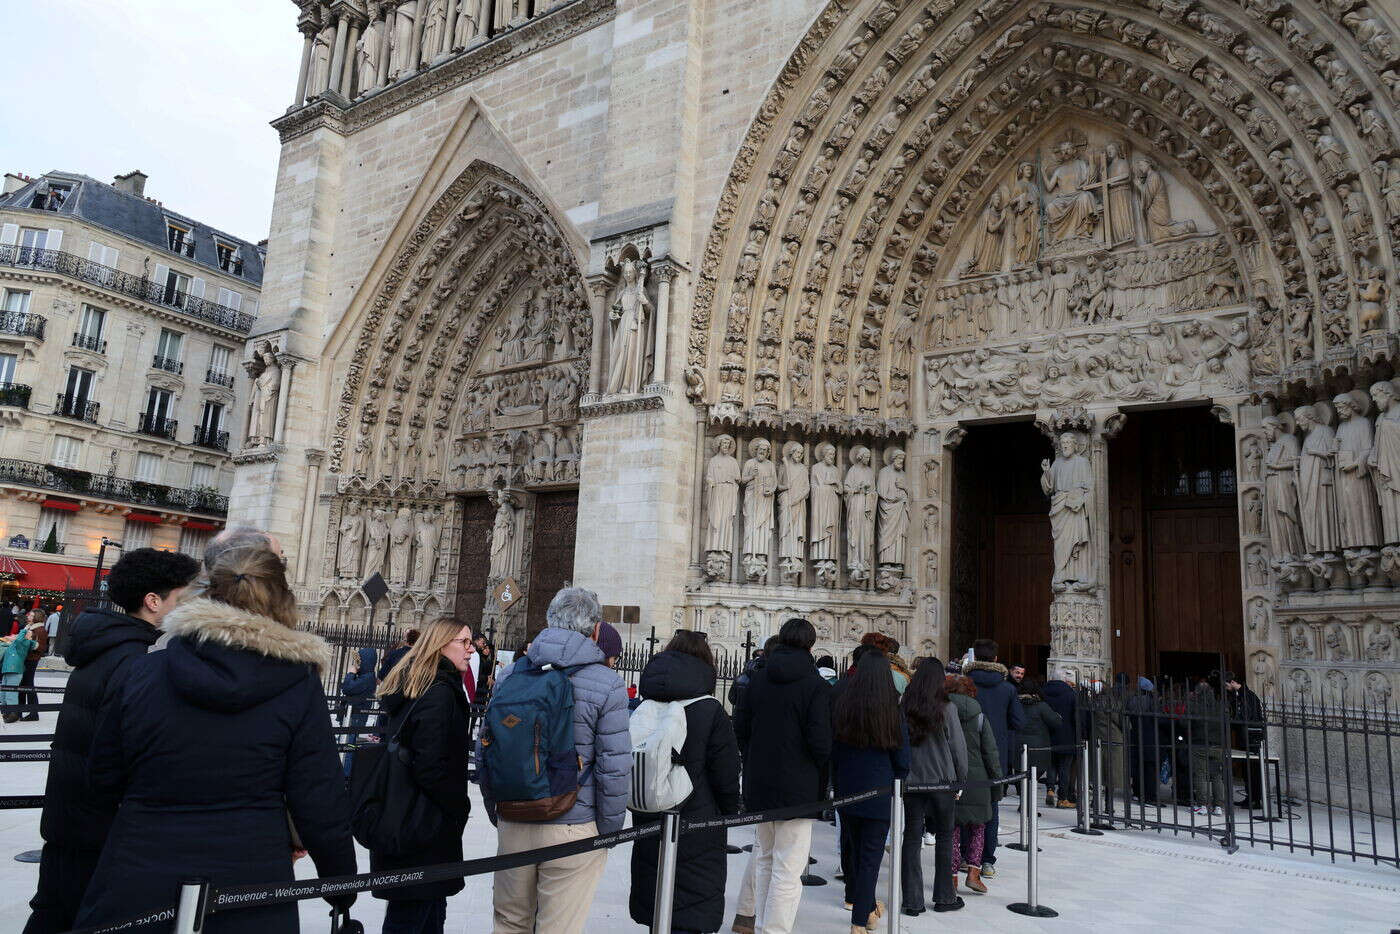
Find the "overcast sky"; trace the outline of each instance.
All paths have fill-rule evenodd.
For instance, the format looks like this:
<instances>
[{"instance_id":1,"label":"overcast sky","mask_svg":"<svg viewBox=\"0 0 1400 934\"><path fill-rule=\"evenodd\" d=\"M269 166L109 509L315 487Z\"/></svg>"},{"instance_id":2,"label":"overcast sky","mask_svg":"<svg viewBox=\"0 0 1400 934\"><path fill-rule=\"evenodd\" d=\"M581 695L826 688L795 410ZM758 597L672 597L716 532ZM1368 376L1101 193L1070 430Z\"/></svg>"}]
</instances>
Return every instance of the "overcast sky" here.
<instances>
[{"instance_id":1,"label":"overcast sky","mask_svg":"<svg viewBox=\"0 0 1400 934\"><path fill-rule=\"evenodd\" d=\"M79 172L109 183L115 175L139 168L150 176L146 193L172 209L256 243L267 236L279 149L278 137L268 122L286 111L294 92L302 43L295 27L297 7L289 0L0 0L0 26L8 39L4 55L9 87L0 99L0 171L35 175L54 169Z\"/></svg>"}]
</instances>

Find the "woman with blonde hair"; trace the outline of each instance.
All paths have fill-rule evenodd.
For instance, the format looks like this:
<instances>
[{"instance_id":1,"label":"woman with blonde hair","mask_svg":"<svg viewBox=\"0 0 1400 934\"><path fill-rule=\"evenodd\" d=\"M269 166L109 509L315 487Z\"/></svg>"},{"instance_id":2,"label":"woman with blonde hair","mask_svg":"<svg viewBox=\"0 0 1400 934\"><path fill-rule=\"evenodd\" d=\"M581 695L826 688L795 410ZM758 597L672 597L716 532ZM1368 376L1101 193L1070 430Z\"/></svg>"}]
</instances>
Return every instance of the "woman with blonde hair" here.
<instances>
[{"instance_id":1,"label":"woman with blonde hair","mask_svg":"<svg viewBox=\"0 0 1400 934\"><path fill-rule=\"evenodd\" d=\"M95 796L121 805L76 919L79 928L118 921L174 904L183 881L201 876L220 888L245 884L291 884L298 846L310 853L319 876L351 874L357 870L344 785L318 671L330 662L329 646L317 636L296 630L296 605L280 558L264 546L231 547L215 557L203 596L183 602L165 617L166 649L131 660L123 687L102 709L92 747L90 774ZM211 933L291 934L299 929L295 902L211 915L204 929ZM327 899L343 908L355 900L353 894Z\"/></svg>"},{"instance_id":2,"label":"woman with blonde hair","mask_svg":"<svg viewBox=\"0 0 1400 934\"><path fill-rule=\"evenodd\" d=\"M371 848L371 869L378 872L463 860L462 835L471 809L468 797L468 702L461 678L474 651L471 627L444 616L423 628L417 640L382 681L377 692L390 719L383 735L397 738L401 747L411 755L410 774L419 791L443 814L442 831L436 839L406 854L386 853ZM373 896L387 900L382 934L440 934L445 926L446 898L464 889L462 877L419 885L374 891Z\"/></svg>"}]
</instances>

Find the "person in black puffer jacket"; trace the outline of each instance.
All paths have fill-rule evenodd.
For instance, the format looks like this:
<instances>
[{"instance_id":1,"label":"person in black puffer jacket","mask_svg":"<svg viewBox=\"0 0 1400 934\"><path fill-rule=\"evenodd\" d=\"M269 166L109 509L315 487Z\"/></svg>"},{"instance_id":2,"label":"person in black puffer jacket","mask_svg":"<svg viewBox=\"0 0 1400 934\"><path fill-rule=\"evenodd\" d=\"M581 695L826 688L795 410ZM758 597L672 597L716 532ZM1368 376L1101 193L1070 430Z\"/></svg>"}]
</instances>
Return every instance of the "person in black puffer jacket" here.
<instances>
[{"instance_id":1,"label":"person in black puffer jacket","mask_svg":"<svg viewBox=\"0 0 1400 934\"><path fill-rule=\"evenodd\" d=\"M686 739L680 754L694 790L679 808L683 821L701 820L741 812L738 746L729 717L713 694L717 678L708 641L699 633L681 629L646 666L639 680L640 694L645 700L663 702L698 700L685 706ZM672 924L676 931L715 932L723 925L727 864L725 829L690 832L681 838L677 862L686 869L676 876ZM654 913L658 840L654 837L637 841L632 845L630 915L637 924L650 925ZM633 812L633 826L643 826L660 820L658 814Z\"/></svg>"},{"instance_id":2,"label":"person in black puffer jacket","mask_svg":"<svg viewBox=\"0 0 1400 934\"><path fill-rule=\"evenodd\" d=\"M80 927L104 925L155 911L176 902L183 881L205 877L217 889L246 884L290 885L297 842L312 856L317 876L352 875L357 867L349 823L349 809L319 671L330 663L330 647L316 635L296 630L296 598L287 584L281 558L263 545L226 549L215 560L203 598L184 602L166 617L167 647L132 662L122 691L107 704L99 720L91 758L91 783L95 797L121 805L75 923ZM203 929L210 934L295 934L298 930L298 905L285 903L211 915ZM154 921L128 930L169 930L169 921ZM340 908L354 902L352 892L327 899Z\"/></svg>"},{"instance_id":3,"label":"person in black puffer jacket","mask_svg":"<svg viewBox=\"0 0 1400 934\"><path fill-rule=\"evenodd\" d=\"M1051 744L1055 746L1071 746L1077 744L1076 727L1078 720L1077 691L1073 685L1060 678L1047 680L1041 692L1045 702L1061 717L1061 724L1051 732ZM1062 751L1051 754L1051 772L1047 777L1046 805L1068 808L1075 807L1076 793L1073 788L1072 775L1075 751Z\"/></svg>"},{"instance_id":4,"label":"person in black puffer jacket","mask_svg":"<svg viewBox=\"0 0 1400 934\"><path fill-rule=\"evenodd\" d=\"M1022 727L1024 720L1022 705L1018 702L1015 688L1008 678L1007 668L997 662L998 645L994 640L978 639L973 646L975 661L963 671L977 688L977 698L995 737L1000 759L1000 775L1010 774L1011 756L1011 739ZM987 878L996 877L995 867L999 833L999 810L994 808L986 829L986 843L982 874Z\"/></svg>"},{"instance_id":5,"label":"person in black puffer jacket","mask_svg":"<svg viewBox=\"0 0 1400 934\"><path fill-rule=\"evenodd\" d=\"M397 734L402 745L410 752L413 783L446 817L440 837L403 856L385 854L371 849L371 871L382 872L442 863L458 862L463 859L462 836L471 810L468 794L469 707L461 676L474 652L471 629L446 616L428 625L378 689L389 723L382 731L386 739ZM385 934L443 932L447 898L465 888L461 877L411 886L373 891L374 897L387 900L383 930Z\"/></svg>"},{"instance_id":6,"label":"person in black puffer jacket","mask_svg":"<svg viewBox=\"0 0 1400 934\"><path fill-rule=\"evenodd\" d=\"M188 555L145 548L128 551L114 565L106 578L109 596L120 609L89 609L67 626L65 660L74 668L68 679L54 735L40 827L44 843L37 891L30 903L32 911L24 934L55 934L73 929L80 901L94 872L116 810L99 805L88 792L89 753L104 698L119 695L128 675L129 663L144 656L160 635L160 625L166 614L177 604L199 572L199 564Z\"/></svg>"}]
</instances>

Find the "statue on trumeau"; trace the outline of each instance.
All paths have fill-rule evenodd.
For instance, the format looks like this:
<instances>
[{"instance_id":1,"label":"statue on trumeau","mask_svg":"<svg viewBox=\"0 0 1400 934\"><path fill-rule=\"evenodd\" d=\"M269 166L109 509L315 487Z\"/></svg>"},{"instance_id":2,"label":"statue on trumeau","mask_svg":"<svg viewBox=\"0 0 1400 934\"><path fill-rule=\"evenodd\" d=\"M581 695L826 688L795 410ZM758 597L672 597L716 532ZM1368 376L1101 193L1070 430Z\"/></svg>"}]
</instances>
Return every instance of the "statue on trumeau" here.
<instances>
[{"instance_id":1,"label":"statue on trumeau","mask_svg":"<svg viewBox=\"0 0 1400 934\"><path fill-rule=\"evenodd\" d=\"M609 316L613 326L610 353L607 393L630 393L640 391L646 376L645 369L648 338L648 323L653 305L646 293L646 269L637 260L627 259L621 266L621 285L618 296L611 307Z\"/></svg>"},{"instance_id":2,"label":"statue on trumeau","mask_svg":"<svg viewBox=\"0 0 1400 934\"><path fill-rule=\"evenodd\" d=\"M1306 552L1299 515L1297 475L1300 453L1299 441L1293 432L1293 419L1289 413L1264 418L1262 428L1269 445L1263 464L1265 512L1265 526L1276 558L1301 555Z\"/></svg>"},{"instance_id":3,"label":"statue on trumeau","mask_svg":"<svg viewBox=\"0 0 1400 934\"><path fill-rule=\"evenodd\" d=\"M858 445L850 449L851 465L847 471L844 484L847 522L847 569L850 580L854 583L862 584L869 579L874 548L877 496L875 474L871 465L871 453L868 448Z\"/></svg>"},{"instance_id":4,"label":"statue on trumeau","mask_svg":"<svg viewBox=\"0 0 1400 934\"><path fill-rule=\"evenodd\" d=\"M339 540L337 554L337 569L341 578L358 579L360 571L361 548L365 529L365 519L360 502L351 499L346 504L339 526Z\"/></svg>"},{"instance_id":5,"label":"statue on trumeau","mask_svg":"<svg viewBox=\"0 0 1400 934\"><path fill-rule=\"evenodd\" d=\"M1053 541L1054 567L1052 587L1056 592L1093 590L1096 585L1096 557L1093 550L1090 517L1093 492L1093 474L1089 459L1082 449L1083 443L1077 433L1065 431L1058 436L1056 459L1042 461L1041 487L1050 499L1050 516Z\"/></svg>"},{"instance_id":6,"label":"statue on trumeau","mask_svg":"<svg viewBox=\"0 0 1400 934\"><path fill-rule=\"evenodd\" d=\"M494 519L490 551L489 579L499 581L511 576L513 572L514 539L516 532L516 508L514 498L503 490L494 495L497 507Z\"/></svg>"},{"instance_id":7,"label":"statue on trumeau","mask_svg":"<svg viewBox=\"0 0 1400 934\"><path fill-rule=\"evenodd\" d=\"M811 518L810 530L811 556L819 583L827 587L835 587L838 571L842 481L839 467L836 463L836 449L831 443L821 443L816 447L810 476L811 484Z\"/></svg>"},{"instance_id":8,"label":"statue on trumeau","mask_svg":"<svg viewBox=\"0 0 1400 934\"><path fill-rule=\"evenodd\" d=\"M771 443L759 437L750 444L750 458L745 461L739 481L744 490L743 565L746 578L754 583L767 583L769 551L773 539L775 496L778 484L776 467L771 458Z\"/></svg>"},{"instance_id":9,"label":"statue on trumeau","mask_svg":"<svg viewBox=\"0 0 1400 934\"><path fill-rule=\"evenodd\" d=\"M740 467L735 455L736 445L733 437L722 433L713 441L713 453L707 465L704 478L706 499L705 572L709 579L729 579L730 559L734 551L734 525L738 510Z\"/></svg>"},{"instance_id":10,"label":"statue on trumeau","mask_svg":"<svg viewBox=\"0 0 1400 934\"><path fill-rule=\"evenodd\" d=\"M1374 448L1373 426L1368 416L1371 398L1364 390L1355 390L1336 396L1333 401L1339 420L1336 432L1336 491L1339 541L1343 548L1370 548L1381 544L1379 509L1370 464Z\"/></svg>"},{"instance_id":11,"label":"statue on trumeau","mask_svg":"<svg viewBox=\"0 0 1400 934\"><path fill-rule=\"evenodd\" d=\"M811 491L810 469L806 463L805 449L801 442L789 440L783 449L783 459L778 474L778 541L779 571L784 583L798 586L802 581L807 539L807 509Z\"/></svg>"}]
</instances>

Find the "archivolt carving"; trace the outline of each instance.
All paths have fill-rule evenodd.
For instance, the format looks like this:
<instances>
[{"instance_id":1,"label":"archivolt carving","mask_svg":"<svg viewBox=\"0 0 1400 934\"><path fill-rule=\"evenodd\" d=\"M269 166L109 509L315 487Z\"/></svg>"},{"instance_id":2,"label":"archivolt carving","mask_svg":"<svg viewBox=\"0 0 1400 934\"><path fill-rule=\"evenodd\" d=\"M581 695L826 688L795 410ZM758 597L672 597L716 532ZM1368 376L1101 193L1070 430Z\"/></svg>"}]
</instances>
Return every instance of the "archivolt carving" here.
<instances>
[{"instance_id":1,"label":"archivolt carving","mask_svg":"<svg viewBox=\"0 0 1400 934\"><path fill-rule=\"evenodd\" d=\"M586 383L592 329L579 268L569 246L546 207L517 180L500 170L477 162L449 186L408 239L356 327L359 339L344 348L343 389L331 444L331 470L342 474L342 487L353 477L453 488L577 479L577 398Z\"/></svg>"},{"instance_id":2,"label":"archivolt carving","mask_svg":"<svg viewBox=\"0 0 1400 934\"><path fill-rule=\"evenodd\" d=\"M1069 115L1115 129L1134 151L1152 154L1152 170L1175 173L1208 208L1241 291L1267 297L1246 326L1257 378L1328 355L1348 353L1362 331L1393 325L1393 281L1364 263L1391 267L1400 177L1396 162L1400 93L1393 25L1381 11L1355 3L1264 0L1119 3L1106 10L1074 3L917 4L890 0L869 7L834 2L824 10L797 48L749 129L723 193L701 263L688 363L707 372L705 401L725 411L811 407L850 418L900 415L908 401L907 335L929 322L936 282L956 274L947 246L982 222L990 257L1010 239L1022 263L1041 258L1017 232L1031 198L1055 198L1061 182L1019 173L1015 164L1026 143ZM1121 183L1095 199L1069 195L1053 209L1065 235L1082 236L1102 215L1124 221ZM1147 184L1142 186L1149 243L1188 232ZM1008 176L1020 183L994 194Z\"/></svg>"}]
</instances>

